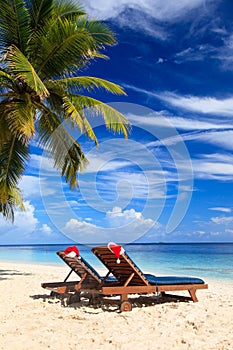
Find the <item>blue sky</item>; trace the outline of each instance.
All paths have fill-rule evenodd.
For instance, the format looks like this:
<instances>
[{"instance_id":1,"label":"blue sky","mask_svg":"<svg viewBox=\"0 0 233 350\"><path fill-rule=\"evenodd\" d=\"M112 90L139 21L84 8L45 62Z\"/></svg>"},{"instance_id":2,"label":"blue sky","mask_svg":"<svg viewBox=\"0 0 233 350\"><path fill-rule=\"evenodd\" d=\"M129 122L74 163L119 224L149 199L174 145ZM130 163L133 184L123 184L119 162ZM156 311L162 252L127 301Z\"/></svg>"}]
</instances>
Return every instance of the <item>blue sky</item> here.
<instances>
[{"instance_id":1,"label":"blue sky","mask_svg":"<svg viewBox=\"0 0 233 350\"><path fill-rule=\"evenodd\" d=\"M125 89L127 96L114 96L104 93L96 93L96 97L120 110L131 121L132 129L128 140L106 131L101 119L92 120L100 143L97 150L92 142L76 132L74 133L87 155L90 164L79 178L79 190L71 192L54 167L45 150L38 149L34 142L31 146L31 159L20 185L24 192L26 212L16 211L14 226L0 218L0 244L49 243L69 243L70 239L82 243L133 242L233 242L233 153L233 24L232 20L233 2L226 0L166 0L121 0L116 2L112 0L85 0L85 8L91 16L107 21L116 34L118 45L106 50L110 60L97 61L82 74L101 77L120 84Z\"/></svg>"}]
</instances>

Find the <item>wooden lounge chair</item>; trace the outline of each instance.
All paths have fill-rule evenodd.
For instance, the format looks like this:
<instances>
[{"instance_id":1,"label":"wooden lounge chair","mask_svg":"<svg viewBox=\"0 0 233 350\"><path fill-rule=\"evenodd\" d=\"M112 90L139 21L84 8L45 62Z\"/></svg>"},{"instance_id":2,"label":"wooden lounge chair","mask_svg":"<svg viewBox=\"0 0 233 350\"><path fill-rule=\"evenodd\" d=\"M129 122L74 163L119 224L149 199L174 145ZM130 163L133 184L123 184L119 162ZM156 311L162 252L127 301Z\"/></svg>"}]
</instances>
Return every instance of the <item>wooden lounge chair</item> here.
<instances>
[{"instance_id":1,"label":"wooden lounge chair","mask_svg":"<svg viewBox=\"0 0 233 350\"><path fill-rule=\"evenodd\" d=\"M207 289L208 285L201 279L192 277L187 277L165 276L159 277L149 274L145 274L140 270L126 253L123 253L120 258L120 263L117 263L115 254L106 246L100 246L98 247L92 248L92 251L106 267L111 274L115 276L119 283L119 285L106 286L102 286L101 292L106 295L115 294L120 295L121 301L121 311L130 311L132 307L127 295L131 294L149 294L162 293L162 295L169 291L181 291L186 290L190 293L190 298L193 302L197 302L196 291L198 289Z\"/></svg>"},{"instance_id":2,"label":"wooden lounge chair","mask_svg":"<svg viewBox=\"0 0 233 350\"><path fill-rule=\"evenodd\" d=\"M109 277L109 271L105 277L101 277L98 273L84 258L80 257L70 257L65 254L64 251L58 251L57 254L70 268L71 270L62 282L46 282L41 284L42 287L52 292L52 295L56 294L60 294L69 298L69 303L75 300L79 300L81 292L89 293L89 301L93 300L93 295L103 294L101 292L102 286L113 285L117 285L117 280L113 277ZM76 273L78 280L72 281L67 281L72 273L72 272Z\"/></svg>"}]
</instances>

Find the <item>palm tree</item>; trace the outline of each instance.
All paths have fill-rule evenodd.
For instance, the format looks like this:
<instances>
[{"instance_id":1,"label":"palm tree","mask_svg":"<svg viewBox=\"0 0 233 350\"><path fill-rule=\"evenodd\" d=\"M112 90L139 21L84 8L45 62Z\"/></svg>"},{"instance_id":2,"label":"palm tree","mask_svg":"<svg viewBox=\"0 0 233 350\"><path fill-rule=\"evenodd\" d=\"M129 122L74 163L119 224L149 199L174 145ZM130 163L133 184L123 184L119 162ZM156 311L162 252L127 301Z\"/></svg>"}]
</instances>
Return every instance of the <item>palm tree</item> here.
<instances>
[{"instance_id":1,"label":"palm tree","mask_svg":"<svg viewBox=\"0 0 233 350\"><path fill-rule=\"evenodd\" d=\"M23 207L23 200L18 184L30 157L29 152L30 140L35 139L40 146L49 150L54 160L54 165L61 173L73 189L77 186L77 174L87 161L79 143L75 141L63 123L79 130L97 144L98 140L88 120L88 115L93 114L103 116L106 127L114 132L122 133L126 138L129 130L129 124L126 118L116 110L90 96L90 91L100 88L115 94L124 94L123 90L118 85L100 78L85 76L78 74L96 58L106 58L103 52L106 46L115 44L115 39L113 33L104 23L88 18L83 9L71 0L0 0L0 152L0 212L8 219L13 219L15 206Z\"/></svg>"}]
</instances>

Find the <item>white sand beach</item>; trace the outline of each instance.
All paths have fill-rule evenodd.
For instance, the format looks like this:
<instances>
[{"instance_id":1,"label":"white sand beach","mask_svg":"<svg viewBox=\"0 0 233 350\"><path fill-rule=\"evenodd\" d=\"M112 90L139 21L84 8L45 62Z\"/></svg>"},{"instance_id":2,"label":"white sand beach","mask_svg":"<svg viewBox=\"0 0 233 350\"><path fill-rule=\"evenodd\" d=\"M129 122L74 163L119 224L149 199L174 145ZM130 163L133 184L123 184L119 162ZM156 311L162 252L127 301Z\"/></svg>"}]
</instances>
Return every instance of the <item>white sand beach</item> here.
<instances>
[{"instance_id":1,"label":"white sand beach","mask_svg":"<svg viewBox=\"0 0 233 350\"><path fill-rule=\"evenodd\" d=\"M178 301L156 302L156 298L152 299L154 302L142 307L134 306L132 312L119 313L114 305L109 310L100 307L96 309L88 305L85 301L64 307L59 299L48 298L50 292L40 287L41 282L52 281L62 281L69 270L68 267L23 264L0 262L0 281L1 291L0 308L1 312L0 343L0 349L4 350L65 349L116 349L129 350L180 349L229 350L233 348L233 281L206 280L210 289L197 291L198 303Z\"/></svg>"}]
</instances>

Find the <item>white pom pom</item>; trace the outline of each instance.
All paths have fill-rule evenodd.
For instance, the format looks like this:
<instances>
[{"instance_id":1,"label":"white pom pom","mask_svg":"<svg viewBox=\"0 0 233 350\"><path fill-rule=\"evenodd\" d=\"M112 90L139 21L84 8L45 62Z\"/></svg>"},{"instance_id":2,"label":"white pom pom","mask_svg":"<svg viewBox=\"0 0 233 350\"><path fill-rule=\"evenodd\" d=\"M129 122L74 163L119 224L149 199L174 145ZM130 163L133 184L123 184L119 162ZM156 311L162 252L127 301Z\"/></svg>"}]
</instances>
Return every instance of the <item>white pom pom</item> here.
<instances>
[{"instance_id":1,"label":"white pom pom","mask_svg":"<svg viewBox=\"0 0 233 350\"><path fill-rule=\"evenodd\" d=\"M120 259L118 257L117 262L117 264L120 264Z\"/></svg>"},{"instance_id":2,"label":"white pom pom","mask_svg":"<svg viewBox=\"0 0 233 350\"><path fill-rule=\"evenodd\" d=\"M65 256L73 258L76 256L76 253L73 251L72 251Z\"/></svg>"}]
</instances>

